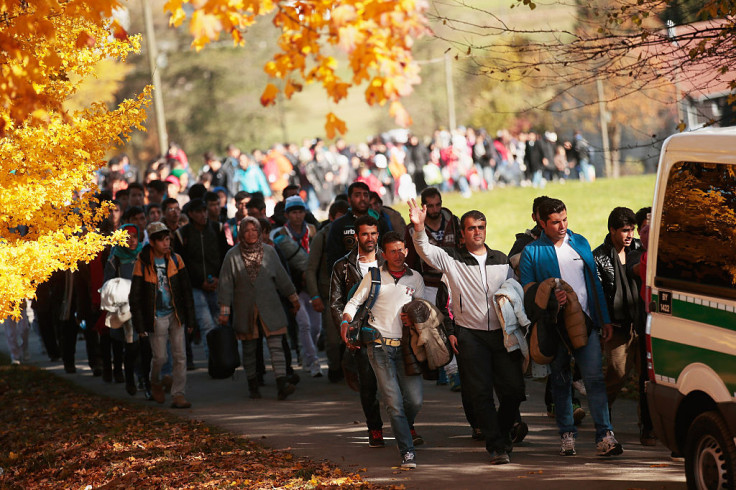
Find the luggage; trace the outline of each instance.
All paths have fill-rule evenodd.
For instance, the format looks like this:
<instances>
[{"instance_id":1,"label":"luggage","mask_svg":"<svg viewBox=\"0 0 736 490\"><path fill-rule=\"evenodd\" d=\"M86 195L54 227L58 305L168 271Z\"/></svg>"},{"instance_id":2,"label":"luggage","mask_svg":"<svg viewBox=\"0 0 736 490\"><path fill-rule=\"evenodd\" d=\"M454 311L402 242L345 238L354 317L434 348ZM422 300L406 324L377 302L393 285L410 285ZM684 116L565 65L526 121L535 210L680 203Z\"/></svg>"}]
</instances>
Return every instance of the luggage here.
<instances>
[{"instance_id":1,"label":"luggage","mask_svg":"<svg viewBox=\"0 0 736 490\"><path fill-rule=\"evenodd\" d=\"M215 379L223 379L233 376L236 369L240 364L240 359L237 340L235 332L231 326L218 325L207 333L207 343L209 351L208 368L208 372L211 377Z\"/></svg>"}]
</instances>

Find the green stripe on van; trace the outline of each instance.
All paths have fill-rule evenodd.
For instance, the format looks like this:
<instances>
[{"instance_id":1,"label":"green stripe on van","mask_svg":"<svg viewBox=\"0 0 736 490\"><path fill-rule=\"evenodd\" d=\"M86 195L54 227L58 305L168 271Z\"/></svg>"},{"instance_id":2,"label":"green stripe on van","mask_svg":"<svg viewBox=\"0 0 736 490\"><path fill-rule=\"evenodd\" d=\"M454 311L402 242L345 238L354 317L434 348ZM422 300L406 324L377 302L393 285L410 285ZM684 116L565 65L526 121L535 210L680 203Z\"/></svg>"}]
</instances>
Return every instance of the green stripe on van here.
<instances>
[{"instance_id":1,"label":"green stripe on van","mask_svg":"<svg viewBox=\"0 0 736 490\"><path fill-rule=\"evenodd\" d=\"M731 394L736 393L736 356L658 338L651 338L652 345L653 361L655 374L677 379L681 373L688 365L696 362L705 364L718 373Z\"/></svg>"},{"instance_id":2,"label":"green stripe on van","mask_svg":"<svg viewBox=\"0 0 736 490\"><path fill-rule=\"evenodd\" d=\"M722 328L736 332L736 313L700 304L691 303L686 301L678 300L673 298L672 303L672 316L675 317L698 322ZM659 310L659 295L653 293L652 298L657 304L657 310Z\"/></svg>"}]
</instances>

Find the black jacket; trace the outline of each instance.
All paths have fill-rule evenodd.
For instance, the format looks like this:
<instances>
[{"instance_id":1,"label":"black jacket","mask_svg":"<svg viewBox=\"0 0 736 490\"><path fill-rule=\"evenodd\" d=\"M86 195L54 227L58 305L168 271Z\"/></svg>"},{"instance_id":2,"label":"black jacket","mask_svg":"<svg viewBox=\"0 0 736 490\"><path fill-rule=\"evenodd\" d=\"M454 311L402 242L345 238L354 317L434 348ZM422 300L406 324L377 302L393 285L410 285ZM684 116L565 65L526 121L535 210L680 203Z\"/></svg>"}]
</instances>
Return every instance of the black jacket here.
<instances>
[{"instance_id":1,"label":"black jacket","mask_svg":"<svg viewBox=\"0 0 736 490\"><path fill-rule=\"evenodd\" d=\"M133 325L138 333L154 332L154 322L156 311L156 297L158 293L158 280L153 261L153 254L150 244L143 248L135 263L129 299ZM192 290L188 274L183 261L177 254L166 256L167 264L167 273L175 315L181 324L188 328L198 329L194 309Z\"/></svg>"},{"instance_id":2,"label":"black jacket","mask_svg":"<svg viewBox=\"0 0 736 490\"><path fill-rule=\"evenodd\" d=\"M596 265L598 275L602 285L610 317L612 322L618 324L635 321L637 314L638 302L634 300L633 305L629 305L631 315L629 319L621 318L621 315L616 315L614 306L616 291L616 282L614 261L617 254L611 240L610 233L605 238L603 243L594 250L593 254ZM626 247L625 251L627 256L627 267L625 267L627 277L625 279L633 293L634 299L638 298L638 289L634 273L628 265L628 258L638 254L635 253L641 246L639 241L635 239L630 247Z\"/></svg>"},{"instance_id":3,"label":"black jacket","mask_svg":"<svg viewBox=\"0 0 736 490\"><path fill-rule=\"evenodd\" d=\"M193 287L201 289L210 274L215 278L219 277L220 270L226 253L229 249L225 235L222 231L221 224L208 220L207 224L201 233L192 222L176 230L175 252L179 254L187 265L187 270Z\"/></svg>"},{"instance_id":4,"label":"black jacket","mask_svg":"<svg viewBox=\"0 0 736 490\"><path fill-rule=\"evenodd\" d=\"M349 253L337 261L332 269L330 288L330 312L334 321L334 325L339 326L342 320L343 311L348 300L351 290L359 284L363 277L358 262L358 248L354 247ZM376 255L378 268L382 267L385 261L380 249L376 249Z\"/></svg>"},{"instance_id":5,"label":"black jacket","mask_svg":"<svg viewBox=\"0 0 736 490\"><path fill-rule=\"evenodd\" d=\"M356 219L355 215L351 211L334 221L326 241L327 267L333 267L336 262L357 246L357 237L354 223ZM378 220L379 226L379 244L381 239L390 229L382 215Z\"/></svg>"}]
</instances>

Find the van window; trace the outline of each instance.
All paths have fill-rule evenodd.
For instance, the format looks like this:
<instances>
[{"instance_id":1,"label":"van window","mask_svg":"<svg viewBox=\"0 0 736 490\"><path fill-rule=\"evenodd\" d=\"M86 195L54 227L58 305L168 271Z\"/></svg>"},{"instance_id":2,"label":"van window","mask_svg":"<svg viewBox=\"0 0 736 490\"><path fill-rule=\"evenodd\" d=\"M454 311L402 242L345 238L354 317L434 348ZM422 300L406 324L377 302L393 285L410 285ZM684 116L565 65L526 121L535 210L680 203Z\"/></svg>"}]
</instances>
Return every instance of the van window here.
<instances>
[{"instance_id":1,"label":"van window","mask_svg":"<svg viewBox=\"0 0 736 490\"><path fill-rule=\"evenodd\" d=\"M719 296L736 299L736 165L682 162L673 166L668 177L664 198L657 250L656 285L681 291Z\"/></svg>"}]
</instances>

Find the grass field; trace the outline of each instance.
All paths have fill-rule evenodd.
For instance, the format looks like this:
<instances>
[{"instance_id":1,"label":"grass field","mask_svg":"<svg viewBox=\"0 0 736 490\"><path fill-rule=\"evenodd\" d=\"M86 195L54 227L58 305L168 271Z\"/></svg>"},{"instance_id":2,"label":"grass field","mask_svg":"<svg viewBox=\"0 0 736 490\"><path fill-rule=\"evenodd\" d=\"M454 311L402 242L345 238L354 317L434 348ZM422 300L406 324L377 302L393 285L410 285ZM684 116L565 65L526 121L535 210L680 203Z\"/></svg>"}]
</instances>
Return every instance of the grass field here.
<instances>
[{"instance_id":1,"label":"grass field","mask_svg":"<svg viewBox=\"0 0 736 490\"><path fill-rule=\"evenodd\" d=\"M449 208L459 217L468 210L475 209L482 211L487 216L487 244L492 248L500 250L505 253L509 251L515 240L515 234L533 226L530 215L533 198L542 195L563 199L567 207L570 230L585 236L593 249L602 242L607 232L607 221L610 211L616 206L627 206L635 211L646 206L651 206L654 190L655 174L617 179L600 179L592 183L570 182L563 184L548 184L545 189L523 188L507 188L497 189L487 192L474 193L471 198L465 199L458 193L443 194L443 205ZM408 223L408 206L404 203L396 203L393 208L401 212Z\"/></svg>"}]
</instances>

